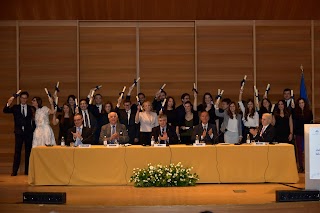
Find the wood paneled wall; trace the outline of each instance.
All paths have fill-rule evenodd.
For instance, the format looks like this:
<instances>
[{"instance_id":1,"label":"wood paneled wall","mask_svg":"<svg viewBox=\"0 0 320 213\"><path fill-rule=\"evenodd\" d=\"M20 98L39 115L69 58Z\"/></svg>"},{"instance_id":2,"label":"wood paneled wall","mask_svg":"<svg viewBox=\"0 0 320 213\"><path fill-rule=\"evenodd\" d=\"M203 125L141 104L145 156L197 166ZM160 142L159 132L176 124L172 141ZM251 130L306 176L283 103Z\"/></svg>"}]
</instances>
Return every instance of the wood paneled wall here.
<instances>
[{"instance_id":1,"label":"wood paneled wall","mask_svg":"<svg viewBox=\"0 0 320 213\"><path fill-rule=\"evenodd\" d=\"M139 26L139 46L140 76L142 80L141 87L141 91L145 92L148 99L152 101L156 93L165 82L167 84L165 90L169 95L174 96L175 100L179 100L182 93L181 91L187 92L191 92L192 86L195 81L194 77L195 73L195 60L194 55L195 51L194 40L194 22L184 22L180 23L174 22L170 23L156 22L150 22L148 23L141 23Z\"/></svg>"},{"instance_id":2,"label":"wood paneled wall","mask_svg":"<svg viewBox=\"0 0 320 213\"><path fill-rule=\"evenodd\" d=\"M184 92L192 93L193 82L197 82L199 93L198 104L205 92L211 92L214 97L218 88L225 90L224 97L230 97L237 102L241 80L245 74L247 78L243 99L253 98L252 86L256 84L262 95L268 82L271 84L270 98L274 102L281 98L283 89L287 87L294 89L296 96L299 96L300 76L300 63L304 66L305 77L309 97L317 119L320 117L320 63L320 21L241 21L188 21L160 22L148 21L141 22L118 21L26 21L0 22L0 78L2 78L0 100L3 106L9 97L19 88L29 91L31 96L41 96L44 100L44 104L48 104L43 88L46 87L53 92L56 82L60 81L59 103L65 102L68 95L73 94L83 99L94 86L102 84L103 88L99 91L104 97L104 101L111 101L115 104L122 87L131 85L134 78L142 77L137 89L132 94L133 98L140 91L144 92L150 101L165 82L168 95L174 96L178 106L180 102L180 95ZM0 172L9 173L11 169L14 139L13 134L13 116L0 113L0 164Z\"/></svg>"},{"instance_id":3,"label":"wood paneled wall","mask_svg":"<svg viewBox=\"0 0 320 213\"><path fill-rule=\"evenodd\" d=\"M16 28L16 24L15 20L10 22L0 22L0 67L1 91L0 95L1 105L3 107L11 95L16 91L17 85L17 60L16 55L17 49ZM12 114L4 114L1 109L0 118L0 158L0 173L3 171L9 173L11 172L13 157L12 153L14 149L13 118Z\"/></svg>"},{"instance_id":4,"label":"wood paneled wall","mask_svg":"<svg viewBox=\"0 0 320 213\"><path fill-rule=\"evenodd\" d=\"M218 88L224 89L224 96L230 97L233 100L237 101L240 87L240 81L243 79L244 75L247 75L246 87L243 95L243 99L252 98L253 79L253 32L252 21L227 21L223 22L209 21L197 21L197 40L197 76L198 88L202 95L205 92L209 92L216 96ZM202 100L199 97L199 102Z\"/></svg>"},{"instance_id":5,"label":"wood paneled wall","mask_svg":"<svg viewBox=\"0 0 320 213\"><path fill-rule=\"evenodd\" d=\"M320 14L318 10L320 4L318 0L243 0L239 1L235 0L142 0L61 0L11 0L9 1L1 1L0 6L1 10L0 17L1 20L311 20L320 19Z\"/></svg>"}]
</instances>

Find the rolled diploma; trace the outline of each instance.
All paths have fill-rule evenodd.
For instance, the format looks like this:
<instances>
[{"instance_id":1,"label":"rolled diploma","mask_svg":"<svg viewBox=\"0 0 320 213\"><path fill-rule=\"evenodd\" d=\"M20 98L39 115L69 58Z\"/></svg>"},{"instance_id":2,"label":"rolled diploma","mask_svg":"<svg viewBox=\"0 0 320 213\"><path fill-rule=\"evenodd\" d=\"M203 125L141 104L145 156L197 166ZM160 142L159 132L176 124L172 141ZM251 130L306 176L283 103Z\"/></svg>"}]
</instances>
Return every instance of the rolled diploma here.
<instances>
[{"instance_id":1,"label":"rolled diploma","mask_svg":"<svg viewBox=\"0 0 320 213\"><path fill-rule=\"evenodd\" d=\"M120 96L120 99L122 99L124 92L126 88L126 86L124 86Z\"/></svg>"},{"instance_id":2,"label":"rolled diploma","mask_svg":"<svg viewBox=\"0 0 320 213\"><path fill-rule=\"evenodd\" d=\"M44 88L45 91L48 97L50 97L49 93L47 89L48 88Z\"/></svg>"},{"instance_id":3,"label":"rolled diploma","mask_svg":"<svg viewBox=\"0 0 320 213\"><path fill-rule=\"evenodd\" d=\"M241 90L243 90L247 76L246 74L243 79L244 79L244 81L241 86Z\"/></svg>"},{"instance_id":4,"label":"rolled diploma","mask_svg":"<svg viewBox=\"0 0 320 213\"><path fill-rule=\"evenodd\" d=\"M275 106L275 104L272 104L271 111L271 113L273 113Z\"/></svg>"},{"instance_id":5,"label":"rolled diploma","mask_svg":"<svg viewBox=\"0 0 320 213\"><path fill-rule=\"evenodd\" d=\"M162 84L164 85L160 88L159 93L165 88L166 84Z\"/></svg>"},{"instance_id":6,"label":"rolled diploma","mask_svg":"<svg viewBox=\"0 0 320 213\"><path fill-rule=\"evenodd\" d=\"M75 100L76 107L78 107L78 101L76 97Z\"/></svg>"},{"instance_id":7,"label":"rolled diploma","mask_svg":"<svg viewBox=\"0 0 320 213\"><path fill-rule=\"evenodd\" d=\"M134 87L136 83L139 83L137 82L141 79L140 78L139 76L134 82L131 87L133 88Z\"/></svg>"},{"instance_id":8,"label":"rolled diploma","mask_svg":"<svg viewBox=\"0 0 320 213\"><path fill-rule=\"evenodd\" d=\"M165 106L166 100L165 98L164 101L162 103L162 108Z\"/></svg>"},{"instance_id":9,"label":"rolled diploma","mask_svg":"<svg viewBox=\"0 0 320 213\"><path fill-rule=\"evenodd\" d=\"M55 99L56 107L57 109L58 105L58 99L60 98L56 97Z\"/></svg>"},{"instance_id":10,"label":"rolled diploma","mask_svg":"<svg viewBox=\"0 0 320 213\"><path fill-rule=\"evenodd\" d=\"M59 82L57 82L55 90L55 93L54 93L56 97L58 91L57 90L58 86L59 88Z\"/></svg>"},{"instance_id":11,"label":"rolled diploma","mask_svg":"<svg viewBox=\"0 0 320 213\"><path fill-rule=\"evenodd\" d=\"M102 88L102 85L99 85L95 87L94 91L98 90L98 89Z\"/></svg>"},{"instance_id":12,"label":"rolled diploma","mask_svg":"<svg viewBox=\"0 0 320 213\"><path fill-rule=\"evenodd\" d=\"M293 90L291 90L291 102L293 102L294 101L292 97L293 97L294 93L293 95Z\"/></svg>"},{"instance_id":13,"label":"rolled diploma","mask_svg":"<svg viewBox=\"0 0 320 213\"><path fill-rule=\"evenodd\" d=\"M19 95L21 92L21 90L18 90L16 93L16 95Z\"/></svg>"},{"instance_id":14,"label":"rolled diploma","mask_svg":"<svg viewBox=\"0 0 320 213\"><path fill-rule=\"evenodd\" d=\"M218 106L219 105L220 99L224 92L224 90L221 90L221 94L220 92L215 105Z\"/></svg>"},{"instance_id":15,"label":"rolled diploma","mask_svg":"<svg viewBox=\"0 0 320 213\"><path fill-rule=\"evenodd\" d=\"M96 90L92 90L90 97L89 104L92 104L93 98L91 97L93 97Z\"/></svg>"},{"instance_id":16,"label":"rolled diploma","mask_svg":"<svg viewBox=\"0 0 320 213\"><path fill-rule=\"evenodd\" d=\"M269 88L270 88L270 84L268 84L266 88L265 95L263 96L267 97Z\"/></svg>"}]
</instances>

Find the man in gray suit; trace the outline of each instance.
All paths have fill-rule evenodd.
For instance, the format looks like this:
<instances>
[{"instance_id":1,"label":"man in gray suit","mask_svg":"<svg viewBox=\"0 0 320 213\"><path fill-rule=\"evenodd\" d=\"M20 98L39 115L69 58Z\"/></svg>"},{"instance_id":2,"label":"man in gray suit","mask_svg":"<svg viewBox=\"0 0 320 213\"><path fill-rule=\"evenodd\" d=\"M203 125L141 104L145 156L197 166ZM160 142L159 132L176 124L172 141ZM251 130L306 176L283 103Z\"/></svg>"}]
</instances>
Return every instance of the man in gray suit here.
<instances>
[{"instance_id":1,"label":"man in gray suit","mask_svg":"<svg viewBox=\"0 0 320 213\"><path fill-rule=\"evenodd\" d=\"M102 126L101 129L99 140L99 144L103 144L104 138L105 135L107 140L107 141L113 143L125 144L126 143L129 141L128 133L125 125L119 123L118 120L118 116L116 112L111 112L108 114L108 118L110 123L107 124Z\"/></svg>"}]
</instances>

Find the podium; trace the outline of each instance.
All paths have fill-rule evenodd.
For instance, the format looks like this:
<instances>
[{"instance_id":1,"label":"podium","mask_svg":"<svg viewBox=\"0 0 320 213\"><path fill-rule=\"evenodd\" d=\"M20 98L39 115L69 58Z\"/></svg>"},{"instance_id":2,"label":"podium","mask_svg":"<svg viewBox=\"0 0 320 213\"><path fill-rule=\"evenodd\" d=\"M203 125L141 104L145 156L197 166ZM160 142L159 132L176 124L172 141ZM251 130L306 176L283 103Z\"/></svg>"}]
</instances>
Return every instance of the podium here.
<instances>
[{"instance_id":1,"label":"podium","mask_svg":"<svg viewBox=\"0 0 320 213\"><path fill-rule=\"evenodd\" d=\"M308 190L320 190L320 136L320 124L306 124L305 123L304 128L305 136L304 134L305 145L305 189Z\"/></svg>"}]
</instances>

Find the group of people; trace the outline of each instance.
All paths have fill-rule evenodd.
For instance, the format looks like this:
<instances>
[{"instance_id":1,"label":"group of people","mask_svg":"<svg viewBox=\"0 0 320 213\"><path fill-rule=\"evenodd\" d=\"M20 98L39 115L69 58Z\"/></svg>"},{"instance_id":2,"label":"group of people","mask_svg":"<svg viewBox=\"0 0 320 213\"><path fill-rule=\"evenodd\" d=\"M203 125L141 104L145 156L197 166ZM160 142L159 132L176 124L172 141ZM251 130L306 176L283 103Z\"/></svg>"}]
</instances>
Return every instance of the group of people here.
<instances>
[{"instance_id":1,"label":"group of people","mask_svg":"<svg viewBox=\"0 0 320 213\"><path fill-rule=\"evenodd\" d=\"M103 104L103 98L101 94L79 100L79 108L76 104L76 97L72 95L68 96L67 101L61 107L55 106L53 100L49 96L50 108L42 105L42 100L38 97L32 98L32 106L27 105L28 93L24 92L20 93L20 104L11 106L15 96L11 97L4 108L3 113L13 113L15 124L15 150L12 176L16 176L19 168L22 145L25 143L25 174L28 174L28 165L31 148L37 146L60 144L63 138L66 145L75 144L75 146L83 144L105 144L103 142L139 145L151 145L151 137L160 143L173 144L192 144L196 139L211 144L222 143L241 144L247 139L264 142L278 142L291 143L295 139L299 168L302 172L304 168L303 156L304 150L304 124L312 123L313 116L306 99L300 98L294 103L290 93L290 89L285 89L283 93L283 99L278 101L273 111L269 98L265 97L261 100L261 104L250 99L246 101L242 101L243 90L240 90L238 102L231 101L228 97L219 102L209 93L204 93L201 105L197 105L197 91L193 91L193 104L190 100L191 96L187 92L181 95L181 105L177 107L174 98L167 95L164 90L159 90L152 102L148 101L143 93L139 93L137 103L132 103L131 98L132 86L123 101L120 96L115 107L108 101ZM49 121L49 115L53 115L52 120L52 125L59 125L59 134L56 141Z\"/></svg>"}]
</instances>

